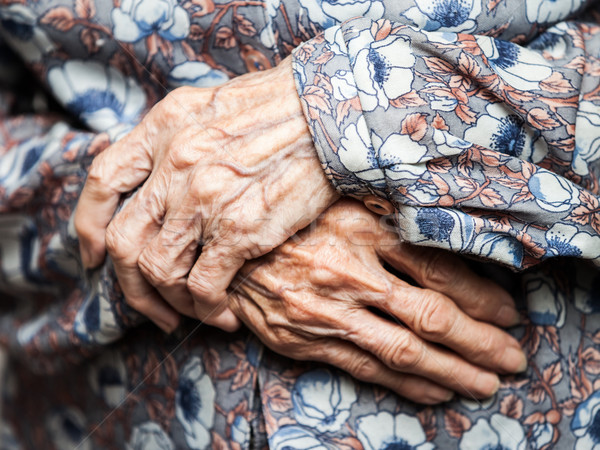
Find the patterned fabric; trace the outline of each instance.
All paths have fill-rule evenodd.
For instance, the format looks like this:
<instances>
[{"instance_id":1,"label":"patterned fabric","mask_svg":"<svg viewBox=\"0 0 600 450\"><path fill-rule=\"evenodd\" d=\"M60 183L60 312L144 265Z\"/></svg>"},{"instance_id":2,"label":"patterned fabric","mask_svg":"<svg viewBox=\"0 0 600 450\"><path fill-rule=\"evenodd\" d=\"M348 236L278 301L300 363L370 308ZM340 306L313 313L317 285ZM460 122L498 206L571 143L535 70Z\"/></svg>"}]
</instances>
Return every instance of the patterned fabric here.
<instances>
[{"instance_id":1,"label":"patterned fabric","mask_svg":"<svg viewBox=\"0 0 600 450\"><path fill-rule=\"evenodd\" d=\"M33 88L16 56L0 44L0 340L9 357L1 392L0 449L129 448L133 449L232 448L318 449L591 448L600 445L600 295L598 203L600 120L598 90L599 31L594 8L584 12L582 0L417 0L269 0L124 0L115 3L90 0L0 1L0 35L62 108ZM526 374L504 378L499 394L483 403L460 398L439 407L425 407L407 402L384 389L359 382L324 365L295 362L269 352L246 330L230 335L189 321L168 337L126 306L108 260L99 270L85 272L81 267L71 217L91 159L138 121L170 89L179 85L209 86L245 72L271 67L297 47L294 58L299 90L326 171L342 192L360 197L367 193L384 196L396 204L402 238L497 260L515 267L527 267L546 258L550 260L517 274L496 265L475 263L474 268L510 289L524 312L524 323L510 331L523 342L530 361ZM558 23L578 14L579 20Z\"/></svg>"}]
</instances>

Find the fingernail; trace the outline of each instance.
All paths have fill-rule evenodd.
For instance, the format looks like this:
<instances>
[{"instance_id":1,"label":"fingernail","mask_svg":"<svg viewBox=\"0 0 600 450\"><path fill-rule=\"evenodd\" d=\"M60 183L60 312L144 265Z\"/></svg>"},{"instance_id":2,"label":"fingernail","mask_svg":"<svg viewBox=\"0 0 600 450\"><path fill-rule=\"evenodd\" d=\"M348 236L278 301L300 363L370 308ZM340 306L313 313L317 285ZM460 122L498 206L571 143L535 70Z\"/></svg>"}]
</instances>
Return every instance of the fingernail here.
<instances>
[{"instance_id":1,"label":"fingernail","mask_svg":"<svg viewBox=\"0 0 600 450\"><path fill-rule=\"evenodd\" d=\"M521 317L519 313L513 306L509 305L504 305L498 310L497 321L499 325L506 326L514 326L520 323Z\"/></svg>"},{"instance_id":2,"label":"fingernail","mask_svg":"<svg viewBox=\"0 0 600 450\"><path fill-rule=\"evenodd\" d=\"M445 397L443 401L447 402L453 399L455 395L455 392L451 391L448 391L446 396Z\"/></svg>"},{"instance_id":3,"label":"fingernail","mask_svg":"<svg viewBox=\"0 0 600 450\"><path fill-rule=\"evenodd\" d=\"M520 348L512 347L507 347L505 351L502 367L505 370L509 372L514 373L524 372L527 368L527 361L526 357L524 353Z\"/></svg>"},{"instance_id":4,"label":"fingernail","mask_svg":"<svg viewBox=\"0 0 600 450\"><path fill-rule=\"evenodd\" d=\"M179 323L171 323L163 319L159 319L155 320L155 322L166 334L170 334L177 328L178 324Z\"/></svg>"},{"instance_id":5,"label":"fingernail","mask_svg":"<svg viewBox=\"0 0 600 450\"><path fill-rule=\"evenodd\" d=\"M482 395L486 397L489 397L495 394L498 390L500 386L500 381L497 375L488 372L484 372L477 375L476 380L475 380L477 388Z\"/></svg>"}]
</instances>

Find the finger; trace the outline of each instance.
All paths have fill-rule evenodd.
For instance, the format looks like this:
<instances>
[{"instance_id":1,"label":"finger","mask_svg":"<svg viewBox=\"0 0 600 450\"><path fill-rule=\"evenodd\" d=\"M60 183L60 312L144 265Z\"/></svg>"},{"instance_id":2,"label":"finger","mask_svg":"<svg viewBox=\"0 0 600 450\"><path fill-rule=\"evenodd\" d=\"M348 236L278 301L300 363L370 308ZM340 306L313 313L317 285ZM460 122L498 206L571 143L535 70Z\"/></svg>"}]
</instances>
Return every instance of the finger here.
<instances>
[{"instance_id":1,"label":"finger","mask_svg":"<svg viewBox=\"0 0 600 450\"><path fill-rule=\"evenodd\" d=\"M347 325L350 330L349 339L356 345L378 358L392 370L410 373L426 378L438 384L449 388L463 395L470 396L477 398L488 397L494 394L499 388L499 379L497 375L471 363L466 361L454 353L431 344L425 341L409 330L400 325L381 318L365 310L360 310Z\"/></svg>"},{"instance_id":2,"label":"finger","mask_svg":"<svg viewBox=\"0 0 600 450\"><path fill-rule=\"evenodd\" d=\"M87 178L79 199L75 213L74 224L78 235L82 262L85 268L95 267L101 263L105 254L105 231L115 211L122 194L131 191L141 184L148 176L152 168L152 158L148 148L143 139L141 125L137 126L129 135L111 146L95 158L88 172Z\"/></svg>"},{"instance_id":3,"label":"finger","mask_svg":"<svg viewBox=\"0 0 600 450\"><path fill-rule=\"evenodd\" d=\"M426 379L414 375L393 371L371 354L349 342L334 338L324 338L310 339L289 331L288 338L281 338L265 320L265 311L255 303L253 296L261 296L256 293L250 294L234 293L229 297L229 305L244 322L261 340L268 347L278 353L296 360L307 360L321 362L333 365L347 372L359 380L384 386L400 395L418 403L435 404L449 400L453 397L453 392Z\"/></svg>"},{"instance_id":4,"label":"finger","mask_svg":"<svg viewBox=\"0 0 600 450\"><path fill-rule=\"evenodd\" d=\"M417 288L401 282L390 275L385 275L391 278L393 289L385 300L376 303L366 299L368 305L381 308L386 312L404 323L419 336L426 341L439 343L453 350L472 363L497 371L515 373L526 369L526 358L517 340L502 330L492 325L474 320L458 308L454 302L447 297L435 291Z\"/></svg>"},{"instance_id":5,"label":"finger","mask_svg":"<svg viewBox=\"0 0 600 450\"><path fill-rule=\"evenodd\" d=\"M173 331L179 323L179 314L168 305L164 301L144 278L138 268L137 263L141 251L158 231L160 226L155 212L163 208L155 205L149 210L151 202L147 201L147 192L152 191L148 188L142 188L123 208L109 225L106 232L106 246L113 262L119 283L128 304L133 308L146 316L167 332Z\"/></svg>"},{"instance_id":6,"label":"finger","mask_svg":"<svg viewBox=\"0 0 600 450\"><path fill-rule=\"evenodd\" d=\"M206 318L206 322L228 331L233 331L239 328L240 322L227 305L228 300L227 289L238 271L244 264L245 260L229 253L218 247L207 245L203 249L201 254L188 276L187 287L195 302L196 316Z\"/></svg>"},{"instance_id":7,"label":"finger","mask_svg":"<svg viewBox=\"0 0 600 450\"><path fill-rule=\"evenodd\" d=\"M308 354L302 355L306 359L330 364L343 370L358 380L383 386L412 401L423 404L436 404L450 400L454 395L453 391L424 378L409 374L396 372L387 367L373 355L348 342L335 339L322 339L315 345L308 346Z\"/></svg>"},{"instance_id":8,"label":"finger","mask_svg":"<svg viewBox=\"0 0 600 450\"><path fill-rule=\"evenodd\" d=\"M515 307L514 301L508 292L491 280L483 278L471 271L460 257L443 250L406 244L383 247L378 251L384 259L396 269L411 276L420 286L441 292L453 299L460 308L472 317L504 327L515 325L520 322L520 316Z\"/></svg>"}]
</instances>

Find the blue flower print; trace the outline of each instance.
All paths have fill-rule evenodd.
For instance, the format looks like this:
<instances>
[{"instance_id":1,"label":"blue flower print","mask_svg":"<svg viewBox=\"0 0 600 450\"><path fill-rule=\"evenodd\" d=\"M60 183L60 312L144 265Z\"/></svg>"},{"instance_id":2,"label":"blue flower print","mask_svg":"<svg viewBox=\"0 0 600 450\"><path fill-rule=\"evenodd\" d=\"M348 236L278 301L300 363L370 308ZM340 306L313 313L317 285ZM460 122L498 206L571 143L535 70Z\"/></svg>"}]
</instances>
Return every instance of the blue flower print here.
<instances>
[{"instance_id":1,"label":"blue flower print","mask_svg":"<svg viewBox=\"0 0 600 450\"><path fill-rule=\"evenodd\" d=\"M125 364L120 353L116 351L106 351L100 358L91 365L88 374L88 378L91 388L97 395L101 396L107 405L113 408L120 406L126 397L127 392L128 380Z\"/></svg>"},{"instance_id":2,"label":"blue flower print","mask_svg":"<svg viewBox=\"0 0 600 450\"><path fill-rule=\"evenodd\" d=\"M525 91L536 90L540 89L539 82L546 79L552 75L552 70L547 61L537 52L522 48L512 43L487 37L480 36L476 38L478 44L485 55L491 67L505 83L517 89Z\"/></svg>"},{"instance_id":3,"label":"blue flower print","mask_svg":"<svg viewBox=\"0 0 600 450\"><path fill-rule=\"evenodd\" d=\"M211 379L205 372L200 357L194 356L188 361L179 374L179 381L175 397L176 416L183 428L188 446L193 449L203 449L208 447L211 440L209 431L213 424L214 418L214 407L215 391Z\"/></svg>"},{"instance_id":4,"label":"blue flower print","mask_svg":"<svg viewBox=\"0 0 600 450\"><path fill-rule=\"evenodd\" d=\"M560 59L565 57L569 46L565 37L567 31L568 25L564 23L560 23L550 30L540 34L528 44L528 48L542 53L545 58Z\"/></svg>"},{"instance_id":5,"label":"blue flower print","mask_svg":"<svg viewBox=\"0 0 600 450\"><path fill-rule=\"evenodd\" d=\"M426 440L426 435L420 423L416 417L405 414L401 414L393 415L386 411L360 417L357 421L357 436L365 450L430 450L434 448L434 445Z\"/></svg>"},{"instance_id":6,"label":"blue flower print","mask_svg":"<svg viewBox=\"0 0 600 450\"><path fill-rule=\"evenodd\" d=\"M548 152L548 146L541 134L524 123L522 119L500 103L490 103L486 109L487 114L481 115L477 120L476 124L465 131L464 140L474 144L531 162L538 163L544 159Z\"/></svg>"},{"instance_id":7,"label":"blue flower print","mask_svg":"<svg viewBox=\"0 0 600 450\"><path fill-rule=\"evenodd\" d=\"M85 342L94 342L100 344L107 344L113 342L123 335L123 331L117 318L117 314L114 308L116 307L115 302L112 301L108 291L113 287L106 284L100 277L100 273L95 273L90 280L91 288L77 312L74 323L74 331L77 337Z\"/></svg>"},{"instance_id":8,"label":"blue flower print","mask_svg":"<svg viewBox=\"0 0 600 450\"><path fill-rule=\"evenodd\" d=\"M524 431L518 421L503 415L495 413L489 418L479 418L475 424L467 431L462 435L459 445L459 450L486 450L490 449L513 450L525 450L527 443Z\"/></svg>"},{"instance_id":9,"label":"blue flower print","mask_svg":"<svg viewBox=\"0 0 600 450\"><path fill-rule=\"evenodd\" d=\"M575 446L575 450L589 450L598 448L600 445L600 391L596 391L585 401L578 406L573 417L571 424L571 429L577 438Z\"/></svg>"},{"instance_id":10,"label":"blue flower print","mask_svg":"<svg viewBox=\"0 0 600 450\"><path fill-rule=\"evenodd\" d=\"M554 428L552 424L546 422L544 423L536 423L532 426L531 433L530 443L533 449L537 450L541 450L543 448L548 448L547 445L551 443L554 435Z\"/></svg>"},{"instance_id":11,"label":"blue flower print","mask_svg":"<svg viewBox=\"0 0 600 450\"><path fill-rule=\"evenodd\" d=\"M559 1L553 0L528 0L525 2L526 8L526 17L530 23L550 23L560 21L578 10L585 2L585 0L563 0Z\"/></svg>"},{"instance_id":12,"label":"blue flower print","mask_svg":"<svg viewBox=\"0 0 600 450\"><path fill-rule=\"evenodd\" d=\"M562 327L565 321L566 309L566 303L564 295L556 285L555 280L546 276L539 272L536 271L523 274L523 284L526 294L528 310L528 315L532 323L536 325Z\"/></svg>"},{"instance_id":13,"label":"blue flower print","mask_svg":"<svg viewBox=\"0 0 600 450\"><path fill-rule=\"evenodd\" d=\"M355 386L348 377L325 369L320 369L305 373L296 380L292 392L292 398L294 417L298 423L315 429L320 433L336 431L341 428L350 415L350 409L357 400L357 395L355 391Z\"/></svg>"},{"instance_id":14,"label":"blue flower print","mask_svg":"<svg viewBox=\"0 0 600 450\"><path fill-rule=\"evenodd\" d=\"M212 67L206 63L195 61L187 61L173 67L168 76L169 85L172 87L186 86L203 87L209 87L221 84L229 80L229 76L225 73Z\"/></svg>"},{"instance_id":15,"label":"blue flower print","mask_svg":"<svg viewBox=\"0 0 600 450\"><path fill-rule=\"evenodd\" d=\"M96 62L70 60L59 66L49 69L47 81L65 107L97 131L104 131L122 123L133 123L139 121L141 113L146 104L146 96L141 86L131 78L127 78L115 68Z\"/></svg>"},{"instance_id":16,"label":"blue flower print","mask_svg":"<svg viewBox=\"0 0 600 450\"><path fill-rule=\"evenodd\" d=\"M329 450L329 448L325 445L310 431L298 426L292 426L288 425L280 428L269 438L269 448L273 450Z\"/></svg>"},{"instance_id":17,"label":"blue flower print","mask_svg":"<svg viewBox=\"0 0 600 450\"><path fill-rule=\"evenodd\" d=\"M572 168L575 173L582 176L587 176L589 173L589 168L593 166L600 158L600 137L597 131L600 126L600 112L597 105L593 102L582 100L579 105L576 121L576 128L578 132L578 137L575 143L575 150L573 154Z\"/></svg>"},{"instance_id":18,"label":"blue flower print","mask_svg":"<svg viewBox=\"0 0 600 450\"><path fill-rule=\"evenodd\" d=\"M367 17L373 20L380 19L384 13L384 8L383 3L379 0L299 0L300 5L307 11L309 20L324 29L326 29L354 17Z\"/></svg>"},{"instance_id":19,"label":"blue flower print","mask_svg":"<svg viewBox=\"0 0 600 450\"><path fill-rule=\"evenodd\" d=\"M92 446L92 440L85 439L88 434L85 418L83 414L80 410L73 408L62 408L49 413L46 419L46 428L55 449L60 449L75 448L83 450L91 450Z\"/></svg>"},{"instance_id":20,"label":"blue flower print","mask_svg":"<svg viewBox=\"0 0 600 450\"><path fill-rule=\"evenodd\" d=\"M1 34L12 46L20 56L24 57L29 62L35 62L40 60L42 56L54 50L55 46L44 30L37 26L37 16L31 9L26 6L18 4L14 4L0 8L0 30L5 32Z\"/></svg>"},{"instance_id":21,"label":"blue flower print","mask_svg":"<svg viewBox=\"0 0 600 450\"><path fill-rule=\"evenodd\" d=\"M240 415L236 416L231 425L231 440L239 445L239 449L244 449L249 448L250 444L250 425L245 417Z\"/></svg>"},{"instance_id":22,"label":"blue flower print","mask_svg":"<svg viewBox=\"0 0 600 450\"><path fill-rule=\"evenodd\" d=\"M453 217L447 212L439 208L423 208L418 211L416 220L420 233L428 239L436 241L448 241L455 224Z\"/></svg>"},{"instance_id":23,"label":"blue flower print","mask_svg":"<svg viewBox=\"0 0 600 450\"><path fill-rule=\"evenodd\" d=\"M579 257L584 256L591 259L600 258L600 236L581 231L574 225L563 224L559 223L554 225L547 231L545 236L549 248L553 255L557 256L574 257Z\"/></svg>"},{"instance_id":24,"label":"blue flower print","mask_svg":"<svg viewBox=\"0 0 600 450\"><path fill-rule=\"evenodd\" d=\"M450 30L454 32L462 32L464 33L473 31L477 25L475 20L481 11L481 2L474 0L417 0L415 7L407 9L403 16L409 19L419 28L428 31L439 31Z\"/></svg>"},{"instance_id":25,"label":"blue flower print","mask_svg":"<svg viewBox=\"0 0 600 450\"><path fill-rule=\"evenodd\" d=\"M536 203L544 210L551 212L564 212L579 204L579 193L575 187L566 179L558 176L549 171L543 169L540 169L529 179L528 184L529 191L535 196Z\"/></svg>"},{"instance_id":26,"label":"blue flower print","mask_svg":"<svg viewBox=\"0 0 600 450\"><path fill-rule=\"evenodd\" d=\"M521 267L523 259L523 248L520 242L510 235L504 235L492 232L486 232L480 231L475 237L472 244L472 252L477 255L515 267Z\"/></svg>"},{"instance_id":27,"label":"blue flower print","mask_svg":"<svg viewBox=\"0 0 600 450\"><path fill-rule=\"evenodd\" d=\"M148 421L134 428L129 441L126 447L127 450L174 450L175 446L169 437L157 422Z\"/></svg>"},{"instance_id":28,"label":"blue flower print","mask_svg":"<svg viewBox=\"0 0 600 450\"><path fill-rule=\"evenodd\" d=\"M114 26L113 32L116 39L125 42L136 42L154 33L167 40L172 41L182 40L189 34L190 20L188 14L184 8L178 5L177 0L123 0L120 7L113 9L111 15Z\"/></svg>"},{"instance_id":29,"label":"blue flower print","mask_svg":"<svg viewBox=\"0 0 600 450\"><path fill-rule=\"evenodd\" d=\"M353 70L360 100L363 111L368 112L372 111L379 107L387 110L391 100L409 92L412 88L415 57L412 52L409 39L404 36L390 35L383 39L376 41L368 30L362 32L347 43L351 55L356 51L356 55L352 62Z\"/></svg>"}]
</instances>

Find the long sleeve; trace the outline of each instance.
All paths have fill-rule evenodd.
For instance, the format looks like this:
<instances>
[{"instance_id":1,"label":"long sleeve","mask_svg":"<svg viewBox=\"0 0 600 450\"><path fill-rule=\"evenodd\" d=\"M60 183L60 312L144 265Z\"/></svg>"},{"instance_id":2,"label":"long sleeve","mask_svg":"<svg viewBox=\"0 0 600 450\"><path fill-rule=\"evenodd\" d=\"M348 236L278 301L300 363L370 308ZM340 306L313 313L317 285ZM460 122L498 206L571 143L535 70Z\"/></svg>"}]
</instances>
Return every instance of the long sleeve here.
<instances>
[{"instance_id":1,"label":"long sleeve","mask_svg":"<svg viewBox=\"0 0 600 450\"><path fill-rule=\"evenodd\" d=\"M331 28L295 50L295 73L298 89L320 159L329 178L342 194L361 198L369 194L385 198L395 206L399 234L404 240L483 257L521 269L553 256L580 257L600 265L600 201L598 197L600 166L600 122L599 71L600 28L594 25L564 22L544 32L525 47L490 37L442 32L429 32L386 20L373 21L361 17Z\"/></svg>"},{"instance_id":2,"label":"long sleeve","mask_svg":"<svg viewBox=\"0 0 600 450\"><path fill-rule=\"evenodd\" d=\"M527 1L513 0L464 0L458 1L444 0L266 0L266 7L277 35L283 48L295 47L294 38L301 37L311 30L321 31L356 17L361 17L373 20L386 19L413 26L427 31L456 32L491 36L505 40L524 42L547 27L577 14L594 2L589 0L531 0Z\"/></svg>"}]
</instances>

